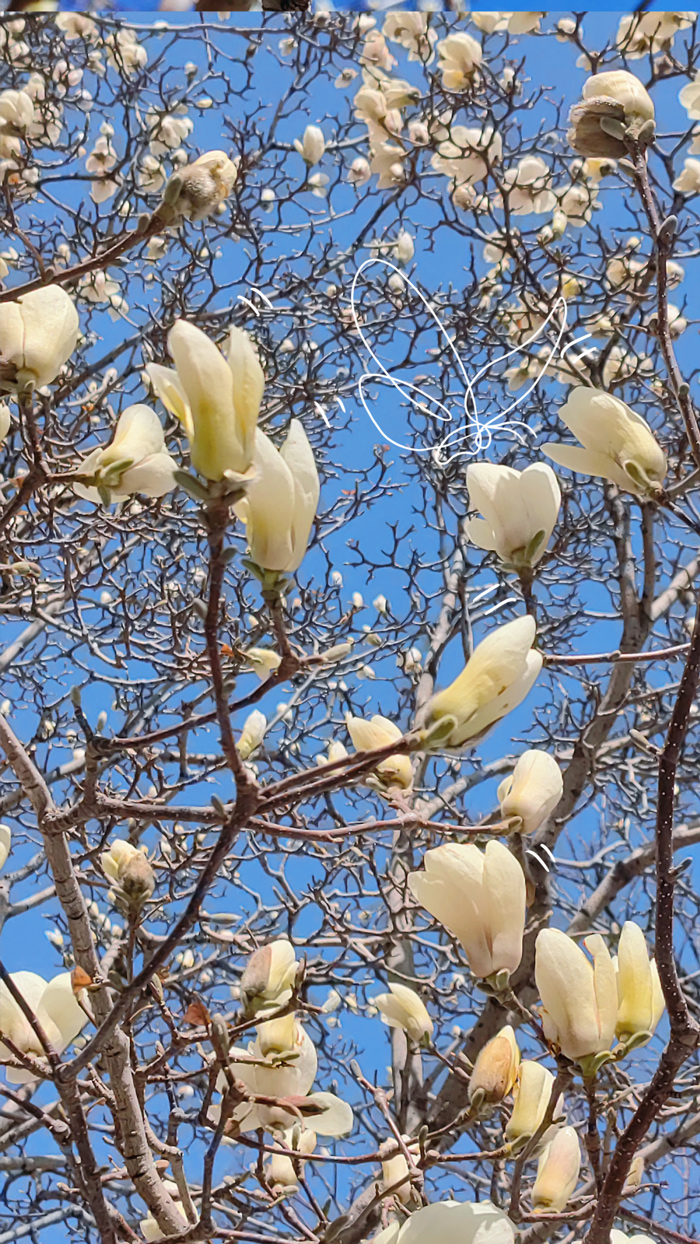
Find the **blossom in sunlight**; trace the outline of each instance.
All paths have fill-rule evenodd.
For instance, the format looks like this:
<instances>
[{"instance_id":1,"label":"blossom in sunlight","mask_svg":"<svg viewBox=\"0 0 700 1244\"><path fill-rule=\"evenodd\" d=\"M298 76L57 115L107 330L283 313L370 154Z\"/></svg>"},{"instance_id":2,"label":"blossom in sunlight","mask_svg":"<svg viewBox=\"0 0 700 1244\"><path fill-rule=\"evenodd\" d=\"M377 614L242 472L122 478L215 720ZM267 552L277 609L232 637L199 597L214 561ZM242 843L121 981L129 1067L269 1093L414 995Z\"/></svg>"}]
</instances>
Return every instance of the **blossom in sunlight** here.
<instances>
[{"instance_id":1,"label":"blossom in sunlight","mask_svg":"<svg viewBox=\"0 0 700 1244\"><path fill-rule=\"evenodd\" d=\"M412 1040L419 1044L429 1043L433 1033L434 1025L422 1000L415 990L398 982L389 982L389 992L378 995L372 999L373 1004L378 1008L385 1022L391 1027L403 1029Z\"/></svg>"},{"instance_id":2,"label":"blossom in sunlight","mask_svg":"<svg viewBox=\"0 0 700 1244\"><path fill-rule=\"evenodd\" d=\"M113 131L111 126L106 125L86 161L85 166L87 172L100 175L92 184L91 196L95 202L100 203L113 196L120 182L107 176L117 161L117 154L111 142Z\"/></svg>"},{"instance_id":3,"label":"blossom in sunlight","mask_svg":"<svg viewBox=\"0 0 700 1244\"><path fill-rule=\"evenodd\" d=\"M240 981L240 992L247 1012L253 1014L263 1013L283 1006L290 1000L298 966L293 945L285 938L280 938L258 948L249 959Z\"/></svg>"},{"instance_id":4,"label":"blossom in sunlight","mask_svg":"<svg viewBox=\"0 0 700 1244\"><path fill-rule=\"evenodd\" d=\"M0 158L9 159L21 153L21 142L35 119L35 109L29 94L22 90L7 89L0 93Z\"/></svg>"},{"instance_id":5,"label":"blossom in sunlight","mask_svg":"<svg viewBox=\"0 0 700 1244\"><path fill-rule=\"evenodd\" d=\"M409 263L414 256L415 252L414 240L412 236L406 229L401 230L393 246L394 254L398 262L402 265Z\"/></svg>"},{"instance_id":6,"label":"blossom in sunlight","mask_svg":"<svg viewBox=\"0 0 700 1244\"><path fill-rule=\"evenodd\" d=\"M187 115L187 107L183 104L179 104L172 111L159 114L154 108L148 112L145 119L145 124L149 132L148 140L150 149L153 155L158 156L163 155L181 146L193 131L194 123Z\"/></svg>"},{"instance_id":7,"label":"blossom in sunlight","mask_svg":"<svg viewBox=\"0 0 700 1244\"><path fill-rule=\"evenodd\" d=\"M144 1238L149 1244L163 1239L165 1234L158 1226L156 1220L150 1212L147 1216L139 1222L139 1227ZM177 1184L173 1181L165 1178L162 1182L162 1187L178 1206L180 1203L180 1194Z\"/></svg>"},{"instance_id":8,"label":"blossom in sunlight","mask_svg":"<svg viewBox=\"0 0 700 1244\"><path fill-rule=\"evenodd\" d=\"M107 446L94 449L80 464L78 472L81 477L94 479L93 483L74 482L73 489L80 496L97 504L102 498L108 502L124 500L135 493L158 499L176 487L175 474L177 463L166 451L163 429L158 416L147 406L138 404L129 407L120 415L113 438Z\"/></svg>"},{"instance_id":9,"label":"blossom in sunlight","mask_svg":"<svg viewBox=\"0 0 700 1244\"><path fill-rule=\"evenodd\" d=\"M482 851L473 844L447 844L427 851L424 858L424 871L409 874L408 883L413 897L455 936L463 946L470 967L475 976L485 979L502 975L506 978L517 968L521 960L526 898L525 879L521 866L505 845L493 839Z\"/></svg>"},{"instance_id":10,"label":"blossom in sunlight","mask_svg":"<svg viewBox=\"0 0 700 1244\"><path fill-rule=\"evenodd\" d=\"M616 972L618 1007L615 1034L620 1041L631 1048L646 1044L653 1034L665 1009L665 1002L655 959L649 958L644 935L640 927L634 921L626 921L623 926L618 945L618 956L612 961Z\"/></svg>"},{"instance_id":11,"label":"blossom in sunlight","mask_svg":"<svg viewBox=\"0 0 700 1244\"><path fill-rule=\"evenodd\" d=\"M236 515L245 523L250 556L255 565L267 571L292 573L298 569L307 549L320 495L320 485L313 453L301 421L292 419L284 442L279 450L260 429L256 435L253 465L256 473L243 498L235 506Z\"/></svg>"},{"instance_id":12,"label":"blossom in sunlight","mask_svg":"<svg viewBox=\"0 0 700 1244\"><path fill-rule=\"evenodd\" d=\"M242 732L237 744L238 753L242 760L247 760L263 742L268 720L260 710L253 710L246 719Z\"/></svg>"},{"instance_id":13,"label":"blossom in sunlight","mask_svg":"<svg viewBox=\"0 0 700 1244\"><path fill-rule=\"evenodd\" d=\"M595 74L588 78L583 87L583 101L572 108L569 117L571 128L568 133L568 142L578 153L587 157L620 158L627 156L626 131L640 133L645 123L653 123L655 115L654 103L639 78L625 70L614 70Z\"/></svg>"},{"instance_id":14,"label":"blossom in sunlight","mask_svg":"<svg viewBox=\"0 0 700 1244\"><path fill-rule=\"evenodd\" d=\"M230 195L237 179L239 164L238 159L232 160L223 151L215 150L204 154L172 174L165 187L160 213L166 218L172 212L174 221L185 219L196 222L207 218L223 204Z\"/></svg>"},{"instance_id":15,"label":"blossom in sunlight","mask_svg":"<svg viewBox=\"0 0 700 1244\"><path fill-rule=\"evenodd\" d=\"M10 854L12 836L10 827L5 824L0 824L0 871L3 868Z\"/></svg>"},{"instance_id":16,"label":"blossom in sunlight","mask_svg":"<svg viewBox=\"0 0 700 1244\"><path fill-rule=\"evenodd\" d=\"M175 363L175 370L151 363L146 368L150 380L166 408L180 420L189 439L192 464L205 479L216 481L229 477L233 483L242 483L251 478L253 457L256 446L256 428L264 387L264 376L254 346L247 333L235 327L229 330L225 356L200 328L183 320L177 320L168 335L168 346Z\"/></svg>"},{"instance_id":17,"label":"blossom in sunlight","mask_svg":"<svg viewBox=\"0 0 700 1244\"><path fill-rule=\"evenodd\" d=\"M92 41L99 37L98 25L86 14L74 12L59 12L54 20L56 27L62 31L67 42L71 42L80 39L87 41Z\"/></svg>"},{"instance_id":18,"label":"blossom in sunlight","mask_svg":"<svg viewBox=\"0 0 700 1244\"><path fill-rule=\"evenodd\" d=\"M554 1213L563 1211L574 1192L579 1175L581 1163L580 1143L575 1129L570 1126L564 1126L557 1129L549 1143L544 1148L538 1162L537 1175L532 1191L532 1202L535 1213Z\"/></svg>"},{"instance_id":19,"label":"blossom in sunlight","mask_svg":"<svg viewBox=\"0 0 700 1244\"><path fill-rule=\"evenodd\" d=\"M33 972L20 971L11 974L11 980L35 1015L51 1045L60 1054L71 1044L87 1022L88 1016L76 1000L70 972L64 972L47 981ZM4 982L0 982L0 1030L19 1050L45 1063L43 1047L23 1011L11 995ZM6 1076L9 1083L23 1084L32 1082L35 1078L29 1070L7 1067ZM14 1057L8 1047L0 1041L0 1061Z\"/></svg>"},{"instance_id":20,"label":"blossom in sunlight","mask_svg":"<svg viewBox=\"0 0 700 1244\"><path fill-rule=\"evenodd\" d=\"M314 125L307 125L302 139L294 139L294 147L304 160L307 166L311 167L320 162L326 150L325 138L321 128Z\"/></svg>"},{"instance_id":21,"label":"blossom in sunlight","mask_svg":"<svg viewBox=\"0 0 700 1244\"><path fill-rule=\"evenodd\" d=\"M141 162L136 171L136 179L139 186L145 193L156 193L163 189L166 181L166 175L164 167L160 160L155 156L147 153L142 157Z\"/></svg>"},{"instance_id":22,"label":"blossom in sunlight","mask_svg":"<svg viewBox=\"0 0 700 1244\"><path fill-rule=\"evenodd\" d=\"M108 313L113 320L128 312L128 305L120 293L120 287L117 281L108 277L104 271L96 271L85 276L81 282L79 288L80 296L87 301L98 304L107 302L108 308Z\"/></svg>"},{"instance_id":23,"label":"blossom in sunlight","mask_svg":"<svg viewBox=\"0 0 700 1244\"><path fill-rule=\"evenodd\" d=\"M338 1137L348 1134L352 1129L354 1121L351 1107L331 1092L310 1092L317 1073L317 1053L312 1041L299 1021L292 1015L259 1024L257 1039L245 1049L233 1047L229 1052L229 1064L233 1075L250 1093L279 1099L275 1105L257 1104L253 1101L244 1101L235 1107L226 1133L249 1132L261 1127L268 1131L281 1133L301 1120L321 1136ZM227 1085L226 1073L222 1071L217 1081L217 1092L224 1092Z\"/></svg>"},{"instance_id":24,"label":"blossom in sunlight","mask_svg":"<svg viewBox=\"0 0 700 1244\"><path fill-rule=\"evenodd\" d=\"M560 768L554 758L547 752L537 749L531 749L520 755L513 772L498 785L497 792L502 818L509 822L509 829L523 834L533 834L546 820L559 803L563 792L563 780Z\"/></svg>"},{"instance_id":25,"label":"blossom in sunlight","mask_svg":"<svg viewBox=\"0 0 700 1244\"><path fill-rule=\"evenodd\" d=\"M508 201L511 212L515 215L542 214L550 213L556 205L556 197L551 189L551 169L541 157L531 155L523 158L516 167L506 170L503 177L504 184L508 189Z\"/></svg>"},{"instance_id":26,"label":"blossom in sunlight","mask_svg":"<svg viewBox=\"0 0 700 1244\"><path fill-rule=\"evenodd\" d=\"M352 163L348 171L347 178L351 184L360 186L365 184L371 178L372 172L369 161L363 157L358 157Z\"/></svg>"},{"instance_id":27,"label":"blossom in sunlight","mask_svg":"<svg viewBox=\"0 0 700 1244\"><path fill-rule=\"evenodd\" d=\"M580 447L550 442L541 447L545 455L560 465L585 475L601 476L639 497L655 497L661 494L667 467L666 456L645 421L620 399L603 391L578 385L571 392L560 412L561 419L579 441Z\"/></svg>"},{"instance_id":28,"label":"blossom in sunlight","mask_svg":"<svg viewBox=\"0 0 700 1244\"><path fill-rule=\"evenodd\" d=\"M365 39L359 59L359 63L364 67L371 67L379 70L390 71L397 62L387 45L385 38L378 30L370 30Z\"/></svg>"},{"instance_id":29,"label":"blossom in sunlight","mask_svg":"<svg viewBox=\"0 0 700 1244\"><path fill-rule=\"evenodd\" d=\"M266 681L274 671L278 669L282 660L279 654L268 648L249 648L245 654L246 662L250 665L253 671L261 681Z\"/></svg>"},{"instance_id":30,"label":"blossom in sunlight","mask_svg":"<svg viewBox=\"0 0 700 1244\"><path fill-rule=\"evenodd\" d=\"M405 172L402 161L406 158L406 153L403 149L383 142L372 154L370 165L371 174L378 174L377 189L393 189L402 184L405 179Z\"/></svg>"},{"instance_id":31,"label":"blossom in sunlight","mask_svg":"<svg viewBox=\"0 0 700 1244\"><path fill-rule=\"evenodd\" d=\"M478 510L482 517L464 520L465 533L471 542L480 548L496 552L501 561L517 568L535 566L544 555L559 514L561 495L555 474L547 464L535 463L521 472L509 467L488 463L475 463L468 466L466 476L470 507Z\"/></svg>"},{"instance_id":32,"label":"blossom in sunlight","mask_svg":"<svg viewBox=\"0 0 700 1244\"><path fill-rule=\"evenodd\" d=\"M596 934L585 939L584 944L593 958L593 964L573 939L558 929L548 928L540 931L536 939L535 977L542 1004L542 1020L545 1036L560 1048L564 1056L582 1064L585 1074L594 1074L601 1060L595 1057L608 1051L616 1028L618 1008L615 968L607 947L601 936Z\"/></svg>"},{"instance_id":33,"label":"blossom in sunlight","mask_svg":"<svg viewBox=\"0 0 700 1244\"><path fill-rule=\"evenodd\" d=\"M447 720L438 740L442 746L457 748L480 737L493 725L521 703L530 691L542 668L543 656L532 648L536 631L534 620L528 615L496 628L475 648L463 671L454 682L430 701L427 711L427 721L436 723L444 719L452 719L452 726Z\"/></svg>"},{"instance_id":34,"label":"blossom in sunlight","mask_svg":"<svg viewBox=\"0 0 700 1244\"><path fill-rule=\"evenodd\" d=\"M374 145L380 144L388 138L397 135L402 130L402 121L400 111L390 108L386 94L374 86L364 84L358 91L353 100L354 113L358 120L367 125L370 142Z\"/></svg>"},{"instance_id":35,"label":"blossom in sunlight","mask_svg":"<svg viewBox=\"0 0 700 1244\"><path fill-rule=\"evenodd\" d=\"M79 335L79 317L73 302L68 293L59 285L48 285L23 295L16 300L0 303L0 389L15 392L29 387L40 388L53 382L62 368L76 348Z\"/></svg>"},{"instance_id":36,"label":"blossom in sunlight","mask_svg":"<svg viewBox=\"0 0 700 1244\"><path fill-rule=\"evenodd\" d=\"M373 1237L371 1244L465 1244L514 1244L516 1230L507 1215L489 1201L477 1203L447 1200L426 1206L413 1213L401 1224L396 1221Z\"/></svg>"},{"instance_id":37,"label":"blossom in sunlight","mask_svg":"<svg viewBox=\"0 0 700 1244\"><path fill-rule=\"evenodd\" d=\"M690 157L685 159L682 171L677 175L672 184L674 190L678 191L684 194L696 194L700 192L700 160Z\"/></svg>"},{"instance_id":38,"label":"blossom in sunlight","mask_svg":"<svg viewBox=\"0 0 700 1244\"><path fill-rule=\"evenodd\" d=\"M353 743L358 752L370 751L387 745L403 737L401 729L392 721L380 715L374 715L369 721L347 713L346 724ZM397 787L402 790L408 790L412 787L413 777L410 755L392 755L378 763L372 771L369 784L374 784L383 792Z\"/></svg>"},{"instance_id":39,"label":"blossom in sunlight","mask_svg":"<svg viewBox=\"0 0 700 1244\"><path fill-rule=\"evenodd\" d=\"M505 1129L506 1140L511 1144L522 1143L536 1132L545 1117L550 1100L555 1078L551 1071L539 1063L531 1060L524 1060L520 1063L513 1092L514 1100L513 1110Z\"/></svg>"},{"instance_id":40,"label":"blossom in sunlight","mask_svg":"<svg viewBox=\"0 0 700 1244\"><path fill-rule=\"evenodd\" d=\"M316 758L316 765L323 766L346 758L348 754L346 747L340 740L334 740L329 743L327 754L320 753Z\"/></svg>"},{"instance_id":41,"label":"blossom in sunlight","mask_svg":"<svg viewBox=\"0 0 700 1244\"><path fill-rule=\"evenodd\" d=\"M457 185L472 184L486 178L490 166L499 162L502 155L502 137L490 127L479 128L455 125L450 127L449 137L438 143L437 152L432 156L431 163L433 168L447 176Z\"/></svg>"},{"instance_id":42,"label":"blossom in sunlight","mask_svg":"<svg viewBox=\"0 0 700 1244\"><path fill-rule=\"evenodd\" d=\"M418 61L428 66L434 58L434 45L437 39L437 32L429 26L429 18L423 13L399 10L388 13L384 21L382 33L385 38L398 44L408 51L408 61Z\"/></svg>"},{"instance_id":43,"label":"blossom in sunlight","mask_svg":"<svg viewBox=\"0 0 700 1244\"><path fill-rule=\"evenodd\" d=\"M104 39L104 45L107 51L107 58L110 65L119 72L123 70L129 78L134 76L138 69L142 68L147 64L148 56L146 48L141 45L134 30L128 27L122 26Z\"/></svg>"},{"instance_id":44,"label":"blossom in sunlight","mask_svg":"<svg viewBox=\"0 0 700 1244\"><path fill-rule=\"evenodd\" d=\"M469 1082L468 1091L470 1103L478 1106L482 1103L497 1104L512 1092L520 1062L520 1054L514 1031L511 1025L505 1025L497 1034L482 1047L477 1056Z\"/></svg>"},{"instance_id":45,"label":"blossom in sunlight","mask_svg":"<svg viewBox=\"0 0 700 1244\"><path fill-rule=\"evenodd\" d=\"M439 70L442 75L443 85L446 90L461 91L469 84L482 60L482 50L480 44L466 32L457 32L449 35L436 45L439 58Z\"/></svg>"},{"instance_id":46,"label":"blossom in sunlight","mask_svg":"<svg viewBox=\"0 0 700 1244\"><path fill-rule=\"evenodd\" d=\"M281 1137L285 1148L275 1146L275 1150L267 1167L267 1177L274 1190L294 1191L299 1185L299 1177L303 1173L304 1165L301 1155L311 1155L316 1147L317 1137L315 1132L309 1129L303 1129L299 1135L297 1127L291 1127L284 1130ZM298 1159L284 1150L291 1149L299 1155Z\"/></svg>"},{"instance_id":47,"label":"blossom in sunlight","mask_svg":"<svg viewBox=\"0 0 700 1244\"><path fill-rule=\"evenodd\" d=\"M111 845L108 851L103 852L100 857L103 871L117 886L120 894L130 906L140 907L155 891L155 877L144 847L137 847L125 840L116 839Z\"/></svg>"},{"instance_id":48,"label":"blossom in sunlight","mask_svg":"<svg viewBox=\"0 0 700 1244\"><path fill-rule=\"evenodd\" d=\"M629 60L645 58L650 54L669 50L676 33L693 25L697 15L691 12L636 11L624 14L621 18L616 37L617 46Z\"/></svg>"},{"instance_id":49,"label":"blossom in sunlight","mask_svg":"<svg viewBox=\"0 0 700 1244\"><path fill-rule=\"evenodd\" d=\"M576 228L582 228L590 221L598 193L597 187L592 184L576 183L569 187L559 200L559 210L567 225Z\"/></svg>"}]
</instances>

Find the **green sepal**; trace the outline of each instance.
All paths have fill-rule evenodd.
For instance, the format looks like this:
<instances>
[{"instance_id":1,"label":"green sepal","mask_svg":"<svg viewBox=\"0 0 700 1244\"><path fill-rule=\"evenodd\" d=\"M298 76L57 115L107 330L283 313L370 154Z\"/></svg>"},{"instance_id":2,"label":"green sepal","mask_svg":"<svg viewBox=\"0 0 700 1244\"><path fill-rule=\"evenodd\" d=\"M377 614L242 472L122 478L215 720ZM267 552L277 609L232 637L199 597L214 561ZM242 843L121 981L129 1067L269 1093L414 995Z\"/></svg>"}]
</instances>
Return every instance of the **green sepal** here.
<instances>
[{"instance_id":1,"label":"green sepal","mask_svg":"<svg viewBox=\"0 0 700 1244\"><path fill-rule=\"evenodd\" d=\"M174 478L177 484L194 500L202 502L210 502L210 494L206 487L195 477L188 472L183 470L176 470L174 473Z\"/></svg>"},{"instance_id":2,"label":"green sepal","mask_svg":"<svg viewBox=\"0 0 700 1244\"><path fill-rule=\"evenodd\" d=\"M431 725L422 730L419 736L420 744L427 750L437 747L448 739L457 726L457 719L452 715L446 715L439 718Z\"/></svg>"}]
</instances>

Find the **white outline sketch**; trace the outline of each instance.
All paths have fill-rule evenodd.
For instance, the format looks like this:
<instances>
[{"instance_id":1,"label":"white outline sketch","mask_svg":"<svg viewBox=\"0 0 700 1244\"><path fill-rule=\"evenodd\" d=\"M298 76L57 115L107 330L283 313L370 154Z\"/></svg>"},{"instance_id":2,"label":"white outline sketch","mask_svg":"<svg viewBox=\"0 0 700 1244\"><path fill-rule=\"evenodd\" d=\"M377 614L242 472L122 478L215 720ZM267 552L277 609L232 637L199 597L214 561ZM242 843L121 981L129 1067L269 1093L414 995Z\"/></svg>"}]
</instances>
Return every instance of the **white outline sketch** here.
<instances>
[{"instance_id":1,"label":"white outline sketch","mask_svg":"<svg viewBox=\"0 0 700 1244\"><path fill-rule=\"evenodd\" d=\"M567 329L567 302L563 295L558 295L543 324L526 340L484 366L471 379L447 331L429 301L405 273L390 261L381 257L372 257L363 262L354 276L350 293L350 302L354 325L368 354L380 371L365 373L357 383L358 395L366 414L383 439L401 450L432 455L437 462L445 466L458 457L472 457L487 450L492 442L494 433L503 429L508 415L520 405L536 387L550 364ZM356 293L358 282L366 269L376 263L382 264L398 274L420 299L447 343L465 386L463 409L465 421L452 431L435 447L401 444L388 435L372 413L365 396L365 388L370 382L389 383L418 410L442 423L451 423L454 417L445 406L416 385L402 380L388 372L369 344L358 319ZM524 350L540 336L560 308L562 313L556 341L533 383L505 409L485 422L481 421L474 390L475 385L491 368ZM508 423L508 432L523 444L526 438L517 429L534 436L532 430L522 421ZM443 451L460 436L473 442L474 448L463 448L445 458ZM588 333L564 346L559 356L564 359L567 352L590 338L592 334ZM581 358L590 351L582 350ZM433 414L429 407L438 408Z\"/></svg>"}]
</instances>

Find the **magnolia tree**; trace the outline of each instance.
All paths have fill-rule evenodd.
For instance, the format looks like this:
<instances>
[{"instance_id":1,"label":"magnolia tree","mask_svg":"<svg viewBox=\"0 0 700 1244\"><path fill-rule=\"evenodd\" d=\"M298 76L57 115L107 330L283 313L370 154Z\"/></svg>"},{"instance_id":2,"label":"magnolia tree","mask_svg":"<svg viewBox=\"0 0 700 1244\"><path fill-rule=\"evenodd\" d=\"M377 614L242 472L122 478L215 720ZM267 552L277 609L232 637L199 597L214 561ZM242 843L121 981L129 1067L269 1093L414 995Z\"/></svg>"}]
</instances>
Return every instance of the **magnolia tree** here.
<instances>
[{"instance_id":1,"label":"magnolia tree","mask_svg":"<svg viewBox=\"0 0 700 1244\"><path fill-rule=\"evenodd\" d=\"M693 265L698 253L700 51L694 14L392 13L222 20L171 14L149 27L95 14L24 15L4 21L0 135L4 242L0 292L2 668L0 1063L1 1240L435 1244L692 1240L700 1111L698 996L697 810L700 526Z\"/></svg>"}]
</instances>

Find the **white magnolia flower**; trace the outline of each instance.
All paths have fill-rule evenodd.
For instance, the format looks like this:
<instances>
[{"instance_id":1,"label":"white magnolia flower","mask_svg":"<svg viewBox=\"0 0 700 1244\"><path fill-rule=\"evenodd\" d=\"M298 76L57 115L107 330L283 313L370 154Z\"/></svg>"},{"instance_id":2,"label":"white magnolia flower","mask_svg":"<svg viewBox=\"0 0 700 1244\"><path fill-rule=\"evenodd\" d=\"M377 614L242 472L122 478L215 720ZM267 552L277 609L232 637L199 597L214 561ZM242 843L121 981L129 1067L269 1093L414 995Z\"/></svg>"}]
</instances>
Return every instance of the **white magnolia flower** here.
<instances>
[{"instance_id":1,"label":"white magnolia flower","mask_svg":"<svg viewBox=\"0 0 700 1244\"><path fill-rule=\"evenodd\" d=\"M408 61L418 61L428 66L434 58L434 45L437 39L437 32L429 27L429 19L424 13L400 10L388 13L382 28L382 33L385 38L397 43L408 51Z\"/></svg>"},{"instance_id":2,"label":"white magnolia flower","mask_svg":"<svg viewBox=\"0 0 700 1244\"><path fill-rule=\"evenodd\" d=\"M458 186L475 183L486 178L490 167L500 161L502 154L502 140L500 135L488 126L481 129L454 124L449 131L449 136L439 143L436 154L432 158L431 163L434 168L448 177Z\"/></svg>"},{"instance_id":3,"label":"white magnolia flower","mask_svg":"<svg viewBox=\"0 0 700 1244\"><path fill-rule=\"evenodd\" d=\"M700 160L692 158L685 158L683 169L673 182L673 189L685 194L696 194L700 192Z\"/></svg>"},{"instance_id":4,"label":"white magnolia flower","mask_svg":"<svg viewBox=\"0 0 700 1244\"><path fill-rule=\"evenodd\" d=\"M405 181L405 172L402 161L406 158L406 153L402 148L394 146L388 143L382 143L373 153L370 165L371 174L378 174L377 189L394 189Z\"/></svg>"},{"instance_id":5,"label":"white magnolia flower","mask_svg":"<svg viewBox=\"0 0 700 1244\"><path fill-rule=\"evenodd\" d=\"M87 1022L87 1014L80 1006L74 994L70 971L61 973L48 982L34 972L21 971L11 974L12 981L35 1015L53 1048L60 1054L70 1045ZM21 1051L45 1063L45 1057L41 1043L21 1008L11 995L4 982L0 982L0 1029ZM5 1072L9 1083L31 1083L35 1079L29 1071L8 1067ZM0 1061L13 1057L7 1046L0 1042Z\"/></svg>"},{"instance_id":6,"label":"white magnolia flower","mask_svg":"<svg viewBox=\"0 0 700 1244\"><path fill-rule=\"evenodd\" d=\"M533 1209L537 1213L563 1212L575 1189L580 1170L581 1161L580 1146L577 1134L573 1127L565 1126L556 1130L551 1140L544 1149L539 1159L536 1179L532 1192Z\"/></svg>"},{"instance_id":7,"label":"white magnolia flower","mask_svg":"<svg viewBox=\"0 0 700 1244\"><path fill-rule=\"evenodd\" d=\"M237 749L241 759L246 760L253 754L263 741L267 725L267 720L264 714L259 710L253 710L246 719L240 738L237 744Z\"/></svg>"},{"instance_id":8,"label":"white magnolia flower","mask_svg":"<svg viewBox=\"0 0 700 1244\"><path fill-rule=\"evenodd\" d=\"M280 938L259 947L250 958L240 979L240 993L245 1002L247 1011L260 1015L283 1006L291 998L298 967L293 945L285 938Z\"/></svg>"},{"instance_id":9,"label":"white magnolia flower","mask_svg":"<svg viewBox=\"0 0 700 1244\"><path fill-rule=\"evenodd\" d=\"M434 1025L422 1000L415 990L398 982L389 982L389 993L380 994L373 998L372 1002L379 1010L385 1022L391 1027L402 1028L415 1043L424 1043L432 1037Z\"/></svg>"},{"instance_id":10,"label":"white magnolia flower","mask_svg":"<svg viewBox=\"0 0 700 1244\"><path fill-rule=\"evenodd\" d=\"M640 59L661 51L669 50L676 34L692 25L697 15L692 13L653 11L648 12L636 11L622 15L618 29L616 39L617 46L624 54L626 59Z\"/></svg>"},{"instance_id":11,"label":"white magnolia flower","mask_svg":"<svg viewBox=\"0 0 700 1244\"><path fill-rule=\"evenodd\" d=\"M367 720L348 713L346 717L346 724L354 746L358 752L368 751L391 744L402 737L402 731L394 722L380 715L376 715ZM410 756L397 754L380 761L370 776L373 782L383 791L396 787L403 790L408 790L412 787L413 775Z\"/></svg>"},{"instance_id":12,"label":"white magnolia flower","mask_svg":"<svg viewBox=\"0 0 700 1244\"><path fill-rule=\"evenodd\" d=\"M411 1214L402 1224L394 1222L374 1237L371 1244L514 1244L515 1228L507 1216L489 1201L478 1203L448 1201L431 1204Z\"/></svg>"},{"instance_id":13,"label":"white magnolia flower","mask_svg":"<svg viewBox=\"0 0 700 1244\"><path fill-rule=\"evenodd\" d=\"M265 434L257 430L253 463L256 474L244 497L235 507L236 514L245 524L251 560L265 570L291 573L298 569L306 551L320 494L320 486L313 453L302 424L297 420L291 420L287 436L279 451Z\"/></svg>"},{"instance_id":14,"label":"white magnolia flower","mask_svg":"<svg viewBox=\"0 0 700 1244\"><path fill-rule=\"evenodd\" d=\"M466 32L458 31L437 43L437 50L440 60L439 69L442 74L443 85L447 91L462 91L468 86L481 62L482 52L480 44Z\"/></svg>"},{"instance_id":15,"label":"white magnolia flower","mask_svg":"<svg viewBox=\"0 0 700 1244\"><path fill-rule=\"evenodd\" d=\"M561 494L555 474L547 464L535 463L521 472L508 467L487 463L475 463L468 466L466 475L471 507L479 511L482 517L465 520L465 531L469 539L480 548L495 551L502 562L519 567L534 567L544 555L558 517L561 500Z\"/></svg>"},{"instance_id":16,"label":"white magnolia flower","mask_svg":"<svg viewBox=\"0 0 700 1244\"><path fill-rule=\"evenodd\" d=\"M523 834L533 834L547 819L557 806L563 793L563 780L560 768L554 758L546 752L538 749L530 749L520 756L513 772L498 785L497 792L502 818L510 822L512 828Z\"/></svg>"},{"instance_id":17,"label":"white magnolia flower","mask_svg":"<svg viewBox=\"0 0 700 1244\"><path fill-rule=\"evenodd\" d=\"M508 201L511 212L515 215L544 214L551 212L556 205L556 197L551 188L551 169L541 157L531 155L523 158L516 167L506 171L502 180L509 189Z\"/></svg>"},{"instance_id":18,"label":"white magnolia flower","mask_svg":"<svg viewBox=\"0 0 700 1244\"><path fill-rule=\"evenodd\" d=\"M0 824L0 872L4 866L10 853L12 836L10 827L5 824Z\"/></svg>"},{"instance_id":19,"label":"white magnolia flower","mask_svg":"<svg viewBox=\"0 0 700 1244\"><path fill-rule=\"evenodd\" d=\"M73 302L67 292L59 285L48 285L0 305L0 387L13 391L29 386L39 388L52 383L75 349L79 335L79 318Z\"/></svg>"},{"instance_id":20,"label":"white magnolia flower","mask_svg":"<svg viewBox=\"0 0 700 1244\"><path fill-rule=\"evenodd\" d=\"M597 934L585 939L584 944L593 958L593 964L573 939L558 929L548 928L540 931L536 940L535 973L537 986L543 1003L542 1022L547 1039L557 1044L565 1056L587 1067L591 1066L595 1056L608 1051L617 1024L618 1002L615 969L609 952L602 938Z\"/></svg>"},{"instance_id":21,"label":"white magnolia flower","mask_svg":"<svg viewBox=\"0 0 700 1244\"><path fill-rule=\"evenodd\" d=\"M294 147L304 160L308 167L312 167L320 162L326 150L325 138L321 128L313 125L308 125L304 132L303 139L294 139Z\"/></svg>"},{"instance_id":22,"label":"white magnolia flower","mask_svg":"<svg viewBox=\"0 0 700 1244\"><path fill-rule=\"evenodd\" d=\"M178 465L165 449L165 440L162 426L158 417L148 406L136 404L127 408L119 418L112 441L105 448L97 447L82 461L78 469L80 476L96 480L94 484L74 483L74 491L83 498L98 503L101 499L101 489L113 501L124 500L135 493L158 499L176 487L174 475Z\"/></svg>"}]
</instances>

